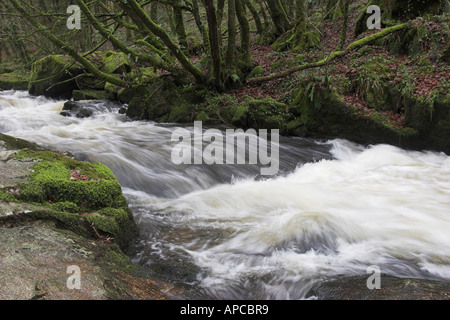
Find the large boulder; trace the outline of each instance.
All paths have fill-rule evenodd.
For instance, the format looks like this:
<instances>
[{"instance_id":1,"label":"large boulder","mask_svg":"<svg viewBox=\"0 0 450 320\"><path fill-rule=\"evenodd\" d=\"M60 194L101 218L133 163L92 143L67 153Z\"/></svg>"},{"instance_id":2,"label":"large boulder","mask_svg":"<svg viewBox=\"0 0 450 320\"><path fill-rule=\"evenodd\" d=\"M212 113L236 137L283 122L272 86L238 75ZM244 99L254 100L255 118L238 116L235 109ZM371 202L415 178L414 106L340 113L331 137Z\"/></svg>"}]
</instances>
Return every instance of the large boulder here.
<instances>
[{"instance_id":1,"label":"large boulder","mask_svg":"<svg viewBox=\"0 0 450 320\"><path fill-rule=\"evenodd\" d=\"M139 266L133 264L128 256L124 254L127 243L136 236L137 230L133 217L118 182L110 170L102 164L78 161L69 154L53 152L32 143L0 133L0 270L0 299L5 300L99 300L122 299L164 299L176 294L172 286L162 282L148 279ZM71 285L77 284L70 279L77 274L81 277L78 288L74 289Z\"/></svg>"},{"instance_id":2,"label":"large boulder","mask_svg":"<svg viewBox=\"0 0 450 320\"><path fill-rule=\"evenodd\" d=\"M131 64L130 60L127 55L121 52L107 51L109 52L104 53L102 58L103 70L105 73L112 74L120 74L127 73L131 71Z\"/></svg>"},{"instance_id":3,"label":"large boulder","mask_svg":"<svg viewBox=\"0 0 450 320\"><path fill-rule=\"evenodd\" d=\"M76 82L73 78L83 72L83 67L75 63L71 65L72 61L68 56L62 55L50 55L34 63L31 70L30 80L28 88L29 93L33 95L41 95L52 98L63 98L67 99L71 98L73 89L74 90L79 88Z\"/></svg>"},{"instance_id":4,"label":"large boulder","mask_svg":"<svg viewBox=\"0 0 450 320\"><path fill-rule=\"evenodd\" d=\"M290 124L288 133L301 132L305 135L326 138L333 138L338 137L364 144L376 144L385 143L405 148L431 150L450 153L450 143L448 138L450 134L450 104L448 99L442 96L437 98L431 106L410 96L404 104L405 112L405 127L397 127L380 114L375 115L370 112L366 113L357 107L346 105L341 96L329 89L316 89L313 95L305 89L300 89L289 109L290 113L296 117Z\"/></svg>"},{"instance_id":5,"label":"large boulder","mask_svg":"<svg viewBox=\"0 0 450 320\"><path fill-rule=\"evenodd\" d=\"M86 118L90 117L94 115L108 112L112 112L121 108L121 105L112 101L104 100L83 100L79 101L67 101L64 105L62 111L59 113L63 116L69 117Z\"/></svg>"}]
</instances>

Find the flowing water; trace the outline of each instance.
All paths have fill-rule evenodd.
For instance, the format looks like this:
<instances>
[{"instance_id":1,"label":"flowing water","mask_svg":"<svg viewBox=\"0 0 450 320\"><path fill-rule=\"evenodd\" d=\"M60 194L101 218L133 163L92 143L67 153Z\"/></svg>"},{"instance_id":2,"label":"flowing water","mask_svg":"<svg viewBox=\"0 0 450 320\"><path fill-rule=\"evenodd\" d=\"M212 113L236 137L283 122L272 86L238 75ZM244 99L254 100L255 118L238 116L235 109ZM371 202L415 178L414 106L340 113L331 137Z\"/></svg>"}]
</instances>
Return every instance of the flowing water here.
<instances>
[{"instance_id":1,"label":"flowing water","mask_svg":"<svg viewBox=\"0 0 450 320\"><path fill-rule=\"evenodd\" d=\"M378 266L383 274L450 281L450 157L442 153L409 151L386 145L365 147L343 140L319 141L297 138L280 138L280 171L277 177L260 177L257 165L175 165L171 160L171 152L176 143L170 140L176 125L129 120L115 108L102 110L90 118L62 117L60 112L64 102L29 96L24 92L0 92L0 132L31 141L59 151L70 151L81 159L103 162L112 169L122 185L141 233L131 251L135 262L145 266L156 276L181 285L196 297L239 299L309 299L308 291L321 281L345 275L366 275L368 266Z\"/></svg>"}]
</instances>

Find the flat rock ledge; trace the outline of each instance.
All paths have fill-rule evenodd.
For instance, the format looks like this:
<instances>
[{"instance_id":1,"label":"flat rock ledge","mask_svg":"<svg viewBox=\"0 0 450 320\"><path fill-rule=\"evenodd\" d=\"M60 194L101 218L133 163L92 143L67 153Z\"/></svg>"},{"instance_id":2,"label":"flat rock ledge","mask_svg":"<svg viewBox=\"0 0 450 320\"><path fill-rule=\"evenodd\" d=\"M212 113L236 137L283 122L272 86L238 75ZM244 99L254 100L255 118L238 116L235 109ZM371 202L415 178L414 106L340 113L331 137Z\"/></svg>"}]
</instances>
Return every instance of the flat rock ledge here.
<instances>
[{"instance_id":1,"label":"flat rock ledge","mask_svg":"<svg viewBox=\"0 0 450 320\"><path fill-rule=\"evenodd\" d=\"M59 166L62 160L68 159L71 166L79 164L81 169L93 175L95 171L89 171L89 163L79 163L66 154L53 153L37 145L5 135L0 135L0 300L154 300L171 299L180 294L172 285L148 278L140 267L132 263L123 250L127 241L136 233L131 215L127 215L127 205L119 195L106 199L114 204L95 203L92 207L84 203L77 203L76 197L59 198L51 200L53 195L45 193L46 183L37 183L38 171L37 163ZM83 186L101 186L100 179L88 182L70 177L61 186L79 183L81 191ZM112 177L102 176L106 181L113 191L115 182ZM34 195L42 193L44 201ZM102 207L107 205L113 207L110 211ZM48 183L58 183L57 179ZM55 162L49 161L54 156ZM113 213L122 214L114 217Z\"/></svg>"}]
</instances>

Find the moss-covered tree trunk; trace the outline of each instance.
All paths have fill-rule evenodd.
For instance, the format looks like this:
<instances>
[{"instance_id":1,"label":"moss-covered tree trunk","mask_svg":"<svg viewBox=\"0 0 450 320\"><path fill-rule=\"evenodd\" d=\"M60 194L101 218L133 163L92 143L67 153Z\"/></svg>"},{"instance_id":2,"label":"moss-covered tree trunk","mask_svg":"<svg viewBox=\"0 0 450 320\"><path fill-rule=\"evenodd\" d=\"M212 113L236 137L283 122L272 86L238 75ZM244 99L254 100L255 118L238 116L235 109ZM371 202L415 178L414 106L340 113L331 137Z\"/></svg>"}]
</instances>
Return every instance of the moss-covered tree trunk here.
<instances>
[{"instance_id":1,"label":"moss-covered tree trunk","mask_svg":"<svg viewBox=\"0 0 450 320\"><path fill-rule=\"evenodd\" d=\"M192 0L192 11L197 27L199 30L201 34L203 39L204 51L207 52L209 51L209 43L208 32L206 26L201 18L199 5L198 0Z\"/></svg>"},{"instance_id":2,"label":"moss-covered tree trunk","mask_svg":"<svg viewBox=\"0 0 450 320\"><path fill-rule=\"evenodd\" d=\"M195 78L198 83L202 83L206 80L201 70L196 67L192 63L185 55L179 46L173 41L165 30L154 22L151 19L142 8L139 3L135 0L128 0L126 8L127 8L134 18L138 19L155 35L161 39L164 44L168 49L177 59L182 66L184 70L188 72Z\"/></svg>"},{"instance_id":3,"label":"moss-covered tree trunk","mask_svg":"<svg viewBox=\"0 0 450 320\"><path fill-rule=\"evenodd\" d=\"M350 0L345 0L343 12L343 15L344 19L342 29L341 28L340 41L338 46L338 50L342 50L344 48L347 38L348 25L349 15L349 10Z\"/></svg>"},{"instance_id":4,"label":"moss-covered tree trunk","mask_svg":"<svg viewBox=\"0 0 450 320\"><path fill-rule=\"evenodd\" d=\"M220 47L218 29L218 24L217 20L216 11L213 0L204 0L205 4L206 12L208 23L209 33L210 51L213 63L213 67L214 81L215 85L219 90L224 91L223 79L222 62L220 51Z\"/></svg>"},{"instance_id":5,"label":"moss-covered tree trunk","mask_svg":"<svg viewBox=\"0 0 450 320\"><path fill-rule=\"evenodd\" d=\"M228 37L226 57L226 68L230 70L234 68L234 64L236 47L236 33L237 35L236 28L236 0L228 0Z\"/></svg>"},{"instance_id":6,"label":"moss-covered tree trunk","mask_svg":"<svg viewBox=\"0 0 450 320\"><path fill-rule=\"evenodd\" d=\"M269 12L276 30L277 34L281 35L290 29L291 29L291 24L284 8L280 0L267 0L266 3L269 9Z\"/></svg>"},{"instance_id":7,"label":"moss-covered tree trunk","mask_svg":"<svg viewBox=\"0 0 450 320\"><path fill-rule=\"evenodd\" d=\"M180 1L181 0L176 0L174 4L179 4L173 6L174 21L175 25L175 30L178 37L179 44L185 53L187 53L188 47L187 36L186 32L184 19L182 10L180 6L179 7Z\"/></svg>"},{"instance_id":8,"label":"moss-covered tree trunk","mask_svg":"<svg viewBox=\"0 0 450 320\"><path fill-rule=\"evenodd\" d=\"M317 47L320 45L321 37L320 33L314 26L308 25L306 18L306 11L303 0L296 0L296 18L295 27L291 30L283 37L279 38L274 44L273 46L275 50L280 51L288 49L291 49L295 51L300 52L306 49Z\"/></svg>"},{"instance_id":9,"label":"moss-covered tree trunk","mask_svg":"<svg viewBox=\"0 0 450 320\"><path fill-rule=\"evenodd\" d=\"M264 31L264 27L261 20L260 16L256 8L252 2L251 0L243 0L245 4L248 8L251 13L254 20L258 35L263 35Z\"/></svg>"},{"instance_id":10,"label":"moss-covered tree trunk","mask_svg":"<svg viewBox=\"0 0 450 320\"><path fill-rule=\"evenodd\" d=\"M244 64L243 67L246 68L250 67L252 62L251 59L250 36L250 28L248 20L245 14L245 8L242 1L236 0L236 13L239 23L241 31L241 45L242 59Z\"/></svg>"}]
</instances>

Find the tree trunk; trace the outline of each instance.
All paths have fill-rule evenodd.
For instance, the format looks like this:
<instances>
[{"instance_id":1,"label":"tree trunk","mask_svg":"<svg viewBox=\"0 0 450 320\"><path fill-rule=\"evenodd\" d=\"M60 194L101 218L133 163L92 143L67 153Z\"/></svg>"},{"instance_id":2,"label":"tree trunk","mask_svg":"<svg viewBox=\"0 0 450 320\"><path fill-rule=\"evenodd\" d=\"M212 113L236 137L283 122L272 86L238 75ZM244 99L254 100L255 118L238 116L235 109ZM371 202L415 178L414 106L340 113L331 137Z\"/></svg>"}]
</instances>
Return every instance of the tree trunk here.
<instances>
[{"instance_id":1,"label":"tree trunk","mask_svg":"<svg viewBox=\"0 0 450 320\"><path fill-rule=\"evenodd\" d=\"M344 48L347 38L348 23L349 17L349 8L350 0L345 0L343 13L344 19L342 29L341 28L340 42L338 46L338 50L342 50Z\"/></svg>"},{"instance_id":2,"label":"tree trunk","mask_svg":"<svg viewBox=\"0 0 450 320\"><path fill-rule=\"evenodd\" d=\"M227 69L232 69L234 65L236 46L236 0L228 0L228 42L226 55L226 59L225 61Z\"/></svg>"},{"instance_id":3,"label":"tree trunk","mask_svg":"<svg viewBox=\"0 0 450 320\"><path fill-rule=\"evenodd\" d=\"M185 27L183 14L182 10L180 6L174 5L173 8L175 26L175 30L179 40L179 44L185 53L187 53L188 49L188 45L186 32ZM176 4L179 4L180 0L176 0Z\"/></svg>"},{"instance_id":4,"label":"tree trunk","mask_svg":"<svg viewBox=\"0 0 450 320\"><path fill-rule=\"evenodd\" d=\"M198 83L201 83L205 81L204 75L201 70L194 66L184 54L182 50L173 41L169 36L165 30L158 25L154 23L137 2L136 0L128 0L127 3L128 8L131 9L130 12L136 14L135 18L140 20L151 32L162 40L165 45L169 50L177 59L186 71L190 73L195 78Z\"/></svg>"},{"instance_id":5,"label":"tree trunk","mask_svg":"<svg viewBox=\"0 0 450 320\"><path fill-rule=\"evenodd\" d=\"M248 19L247 19L242 1L236 0L236 15L237 15L241 30L241 44L242 58L244 63L246 67L250 67L252 62L251 59L250 35L250 29Z\"/></svg>"},{"instance_id":6,"label":"tree trunk","mask_svg":"<svg viewBox=\"0 0 450 320\"><path fill-rule=\"evenodd\" d=\"M56 37L46 28L32 17L25 8L21 6L17 0L10 0L14 7L38 30L50 41L59 48L67 52L73 59L81 64L91 73L97 78L118 86L123 87L128 87L129 84L124 81L120 79L105 73L96 68L92 63L77 53L74 49L70 47L65 43Z\"/></svg>"},{"instance_id":7,"label":"tree trunk","mask_svg":"<svg viewBox=\"0 0 450 320\"><path fill-rule=\"evenodd\" d=\"M280 35L291 29L291 25L287 15L283 6L280 0L267 0L266 2L268 6L270 14L276 30L278 35Z\"/></svg>"},{"instance_id":8,"label":"tree trunk","mask_svg":"<svg viewBox=\"0 0 450 320\"><path fill-rule=\"evenodd\" d=\"M249 8L249 10L251 13L255 22L256 27L258 35L262 35L264 32L264 28L262 23L258 12L251 0L244 0L245 5Z\"/></svg>"},{"instance_id":9,"label":"tree trunk","mask_svg":"<svg viewBox=\"0 0 450 320\"><path fill-rule=\"evenodd\" d=\"M213 63L213 71L215 84L218 90L223 91L224 89L223 81L222 64L220 52L220 47L219 40L217 19L216 15L216 11L213 0L204 0L205 4L209 30L210 51Z\"/></svg>"}]
</instances>

